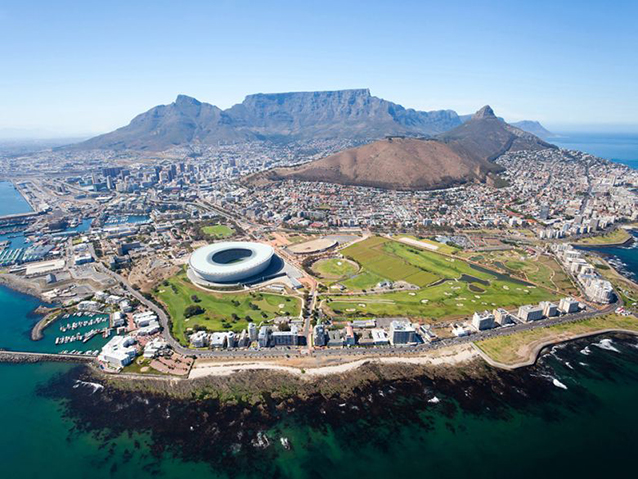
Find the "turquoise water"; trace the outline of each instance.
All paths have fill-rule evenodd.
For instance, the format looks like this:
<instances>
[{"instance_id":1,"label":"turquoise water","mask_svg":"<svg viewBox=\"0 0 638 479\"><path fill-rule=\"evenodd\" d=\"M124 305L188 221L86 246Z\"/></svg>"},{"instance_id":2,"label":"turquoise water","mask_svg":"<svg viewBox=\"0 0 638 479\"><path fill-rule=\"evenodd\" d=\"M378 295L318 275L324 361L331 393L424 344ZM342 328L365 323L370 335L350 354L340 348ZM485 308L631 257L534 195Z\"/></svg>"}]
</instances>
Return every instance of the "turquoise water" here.
<instances>
[{"instance_id":1,"label":"turquoise water","mask_svg":"<svg viewBox=\"0 0 638 479\"><path fill-rule=\"evenodd\" d=\"M27 213L33 211L29 204L19 192L15 188L11 182L4 181L0 181L0 216L10 215L14 214Z\"/></svg>"},{"instance_id":2,"label":"turquoise water","mask_svg":"<svg viewBox=\"0 0 638 479\"><path fill-rule=\"evenodd\" d=\"M0 309L3 313L0 317L0 348L18 351L51 352L58 352L75 350L82 351L100 349L109 340L98 334L85 343L78 341L55 345L55 338L61 336L70 336L79 333L86 333L93 328L103 328L109 322L103 322L90 326L79 327L74 330L65 332L60 331L60 326L65 326L70 323L94 319L107 319L108 315L101 315L91 316L87 315L71 317L67 319L63 319L46 328L43 332L43 338L38 341L32 341L30 335L33 327L41 317L31 312L42 303L34 297L13 291L0 285Z\"/></svg>"}]
</instances>

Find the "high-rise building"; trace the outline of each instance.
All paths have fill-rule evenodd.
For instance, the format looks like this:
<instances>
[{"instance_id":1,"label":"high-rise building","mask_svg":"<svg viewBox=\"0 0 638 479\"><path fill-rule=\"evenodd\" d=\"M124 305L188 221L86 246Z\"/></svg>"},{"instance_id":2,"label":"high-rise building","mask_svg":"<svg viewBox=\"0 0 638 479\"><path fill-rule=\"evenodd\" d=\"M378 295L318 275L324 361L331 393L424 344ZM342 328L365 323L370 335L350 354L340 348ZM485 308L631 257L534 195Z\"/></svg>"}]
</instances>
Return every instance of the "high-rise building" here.
<instances>
[{"instance_id":1,"label":"high-rise building","mask_svg":"<svg viewBox=\"0 0 638 479\"><path fill-rule=\"evenodd\" d=\"M414 327L408 321L404 321L395 320L391 322L390 329L390 340L391 344L396 345L408 344L416 342L416 332Z\"/></svg>"},{"instance_id":2,"label":"high-rise building","mask_svg":"<svg viewBox=\"0 0 638 479\"><path fill-rule=\"evenodd\" d=\"M473 316L472 323L475 329L479 330L484 330L491 329L495 327L495 315L487 311L481 312L475 312Z\"/></svg>"}]
</instances>

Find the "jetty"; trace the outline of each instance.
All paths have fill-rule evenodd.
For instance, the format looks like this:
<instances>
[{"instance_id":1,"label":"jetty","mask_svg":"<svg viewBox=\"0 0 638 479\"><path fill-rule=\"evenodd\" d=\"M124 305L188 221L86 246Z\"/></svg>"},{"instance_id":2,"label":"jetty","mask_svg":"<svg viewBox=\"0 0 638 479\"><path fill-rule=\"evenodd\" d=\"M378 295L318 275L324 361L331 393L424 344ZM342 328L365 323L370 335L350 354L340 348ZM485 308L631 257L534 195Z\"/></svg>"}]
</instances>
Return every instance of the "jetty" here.
<instances>
[{"instance_id":1,"label":"jetty","mask_svg":"<svg viewBox=\"0 0 638 479\"><path fill-rule=\"evenodd\" d=\"M93 356L85 355L64 354L50 353L25 352L0 350L0 363L26 363L49 362L72 362L87 363L92 362L96 359Z\"/></svg>"}]
</instances>

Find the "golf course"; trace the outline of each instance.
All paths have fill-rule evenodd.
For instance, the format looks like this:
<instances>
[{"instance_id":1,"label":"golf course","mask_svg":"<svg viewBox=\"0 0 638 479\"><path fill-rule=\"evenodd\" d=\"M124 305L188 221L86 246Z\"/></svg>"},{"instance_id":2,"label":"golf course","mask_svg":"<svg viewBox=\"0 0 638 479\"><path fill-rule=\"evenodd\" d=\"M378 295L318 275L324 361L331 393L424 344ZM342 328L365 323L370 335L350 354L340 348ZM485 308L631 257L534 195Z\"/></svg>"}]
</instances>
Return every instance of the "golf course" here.
<instances>
[{"instance_id":1,"label":"golf course","mask_svg":"<svg viewBox=\"0 0 638 479\"><path fill-rule=\"evenodd\" d=\"M361 272L341 283L349 290L341 294L330 294L324 297L327 312L336 318L349 318L379 316L402 316L436 319L468 316L476 311L501 307L510 308L541 301L558 299L559 294L555 289L535 285L492 270L471 264L459 258L421 249L382 237L372 237L342 250L342 255L360 264ZM400 290L366 295L364 289L373 287L381 280L404 281L420 288L415 290Z\"/></svg>"}]
</instances>

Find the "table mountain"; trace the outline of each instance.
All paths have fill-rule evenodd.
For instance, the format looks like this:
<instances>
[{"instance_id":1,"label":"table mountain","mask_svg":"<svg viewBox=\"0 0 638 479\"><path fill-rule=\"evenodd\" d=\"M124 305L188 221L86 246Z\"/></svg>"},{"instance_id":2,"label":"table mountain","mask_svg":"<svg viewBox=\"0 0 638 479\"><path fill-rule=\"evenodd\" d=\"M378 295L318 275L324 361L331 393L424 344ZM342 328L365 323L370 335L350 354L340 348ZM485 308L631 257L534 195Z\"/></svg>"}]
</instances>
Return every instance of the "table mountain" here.
<instances>
[{"instance_id":1,"label":"table mountain","mask_svg":"<svg viewBox=\"0 0 638 479\"><path fill-rule=\"evenodd\" d=\"M430 135L449 130L461 123L456 113L451 110L445 110L426 112L409 109L371 95L368 89L334 91L263 94L248 95L242 103L225 110L184 95L179 95L174 103L155 107L133 119L130 124L117 130L71 146L75 149L128 149L158 151L174 146L197 143L206 144L252 140L283 141L317 139L372 139L392 135Z\"/></svg>"}]
</instances>

